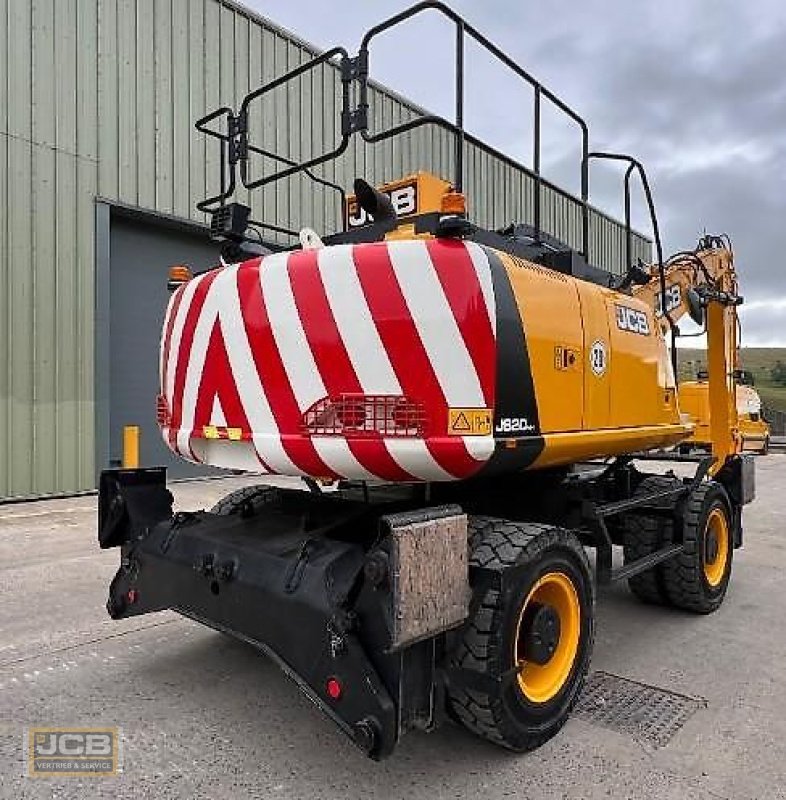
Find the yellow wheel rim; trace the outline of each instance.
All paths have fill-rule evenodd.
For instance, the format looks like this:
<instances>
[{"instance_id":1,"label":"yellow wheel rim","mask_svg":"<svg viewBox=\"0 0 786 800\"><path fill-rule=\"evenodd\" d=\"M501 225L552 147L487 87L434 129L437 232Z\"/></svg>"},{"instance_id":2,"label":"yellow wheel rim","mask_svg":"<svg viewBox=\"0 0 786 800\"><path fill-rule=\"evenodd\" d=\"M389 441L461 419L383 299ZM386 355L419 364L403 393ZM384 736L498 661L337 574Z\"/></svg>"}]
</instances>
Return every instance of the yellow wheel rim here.
<instances>
[{"instance_id":1,"label":"yellow wheel rim","mask_svg":"<svg viewBox=\"0 0 786 800\"><path fill-rule=\"evenodd\" d=\"M519 688L529 701L535 703L544 703L554 698L567 682L578 653L581 626L580 603L577 591L571 579L563 572L551 572L540 577L528 594L523 604L519 615L514 643L514 661L516 665ZM528 622L534 608L544 609L559 622L558 640L547 660L541 658L539 663L526 657L529 639L535 634Z\"/></svg>"},{"instance_id":2,"label":"yellow wheel rim","mask_svg":"<svg viewBox=\"0 0 786 800\"><path fill-rule=\"evenodd\" d=\"M722 582L726 569L729 551L729 530L726 516L721 508L715 508L709 514L705 530L704 553L704 572L707 583L712 587L716 587Z\"/></svg>"}]
</instances>

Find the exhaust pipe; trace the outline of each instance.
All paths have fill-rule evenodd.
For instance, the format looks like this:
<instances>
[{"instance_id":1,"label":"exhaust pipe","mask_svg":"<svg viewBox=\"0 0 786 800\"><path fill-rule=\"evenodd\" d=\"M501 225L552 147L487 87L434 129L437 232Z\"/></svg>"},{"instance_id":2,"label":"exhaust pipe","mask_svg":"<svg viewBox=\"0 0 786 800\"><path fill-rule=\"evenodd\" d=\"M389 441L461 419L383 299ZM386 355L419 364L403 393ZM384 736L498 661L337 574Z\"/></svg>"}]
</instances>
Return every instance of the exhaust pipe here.
<instances>
[{"instance_id":1,"label":"exhaust pipe","mask_svg":"<svg viewBox=\"0 0 786 800\"><path fill-rule=\"evenodd\" d=\"M377 189L361 178L355 178L353 185L354 192L359 206L377 222L390 222L395 223L398 219L390 197Z\"/></svg>"}]
</instances>

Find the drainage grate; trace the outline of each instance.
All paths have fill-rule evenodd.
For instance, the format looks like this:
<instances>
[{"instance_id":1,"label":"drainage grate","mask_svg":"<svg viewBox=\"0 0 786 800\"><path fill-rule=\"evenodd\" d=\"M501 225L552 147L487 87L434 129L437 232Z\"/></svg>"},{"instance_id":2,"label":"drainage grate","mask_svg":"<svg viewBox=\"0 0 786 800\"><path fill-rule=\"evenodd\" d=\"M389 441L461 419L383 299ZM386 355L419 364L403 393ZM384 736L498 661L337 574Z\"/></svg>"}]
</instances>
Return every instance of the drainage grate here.
<instances>
[{"instance_id":1,"label":"drainage grate","mask_svg":"<svg viewBox=\"0 0 786 800\"><path fill-rule=\"evenodd\" d=\"M588 679L574 713L580 718L592 723L606 727L621 733L630 735L638 741L660 747L664 747L694 713L707 705L705 700L679 694L603 672L595 672Z\"/></svg>"}]
</instances>

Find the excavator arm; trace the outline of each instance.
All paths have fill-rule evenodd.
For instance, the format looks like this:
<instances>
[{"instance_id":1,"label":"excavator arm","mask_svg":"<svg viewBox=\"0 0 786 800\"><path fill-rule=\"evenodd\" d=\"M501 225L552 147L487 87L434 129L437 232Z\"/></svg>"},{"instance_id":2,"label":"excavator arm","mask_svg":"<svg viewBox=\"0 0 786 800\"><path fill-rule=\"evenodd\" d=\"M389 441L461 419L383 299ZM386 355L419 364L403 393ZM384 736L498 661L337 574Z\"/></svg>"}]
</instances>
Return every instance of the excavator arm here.
<instances>
[{"instance_id":1,"label":"excavator arm","mask_svg":"<svg viewBox=\"0 0 786 800\"><path fill-rule=\"evenodd\" d=\"M664 316L660 270L656 264L648 269L649 280L633 288L634 294L654 308L657 317L661 319L664 333L668 331L670 326L669 320L675 325L686 313L700 325L705 320L703 311L712 295L722 295L716 299L722 302L732 301L733 307L740 303L732 250L725 240L715 237L703 237L695 251L678 252L666 261L664 272L665 288L665 314L669 317Z\"/></svg>"},{"instance_id":2,"label":"excavator arm","mask_svg":"<svg viewBox=\"0 0 786 800\"><path fill-rule=\"evenodd\" d=\"M706 325L711 445L716 460L711 470L713 474L722 469L728 458L741 451L734 372L738 365L739 327L737 308L743 300L739 295L732 248L727 238L704 236L694 251L679 252L666 261L662 276L658 265L653 265L649 271L649 280L634 287L633 294L653 307L665 334L687 313L696 323Z\"/></svg>"}]
</instances>

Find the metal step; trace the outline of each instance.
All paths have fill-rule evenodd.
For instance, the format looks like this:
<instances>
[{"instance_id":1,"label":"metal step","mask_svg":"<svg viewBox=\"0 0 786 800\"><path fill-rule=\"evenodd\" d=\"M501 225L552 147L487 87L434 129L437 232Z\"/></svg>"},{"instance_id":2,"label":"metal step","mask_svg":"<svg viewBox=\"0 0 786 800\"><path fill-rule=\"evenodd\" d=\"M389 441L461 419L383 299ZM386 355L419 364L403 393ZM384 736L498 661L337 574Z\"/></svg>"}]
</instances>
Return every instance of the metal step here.
<instances>
[{"instance_id":1,"label":"metal step","mask_svg":"<svg viewBox=\"0 0 786 800\"><path fill-rule=\"evenodd\" d=\"M681 486L643 496L636 496L622 500L609 503L595 507L594 513L597 518L604 518L623 513L627 511L649 506L658 501L672 498L680 496L686 493L690 488L690 484L683 484Z\"/></svg>"},{"instance_id":2,"label":"metal step","mask_svg":"<svg viewBox=\"0 0 786 800\"><path fill-rule=\"evenodd\" d=\"M611 581L615 581L624 580L653 568L658 564L673 558L681 553L684 549L682 544L674 544L663 548L651 554L612 571L611 577Z\"/></svg>"},{"instance_id":3,"label":"metal step","mask_svg":"<svg viewBox=\"0 0 786 800\"><path fill-rule=\"evenodd\" d=\"M637 461L652 461L673 462L700 463L707 458L707 452L698 452L683 454L675 451L665 452L650 452L636 453L632 458Z\"/></svg>"}]
</instances>

